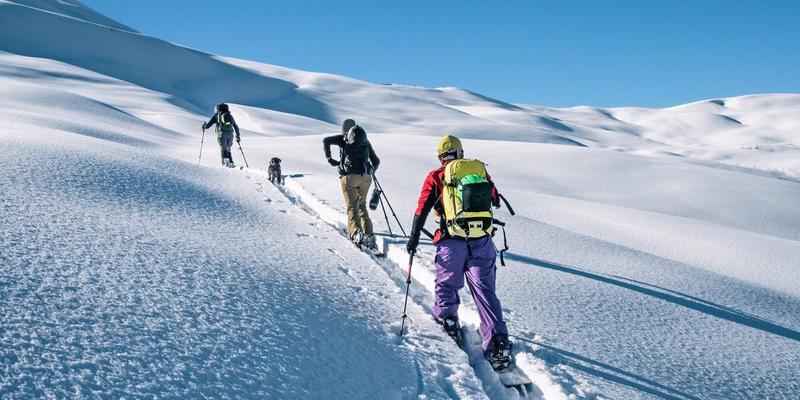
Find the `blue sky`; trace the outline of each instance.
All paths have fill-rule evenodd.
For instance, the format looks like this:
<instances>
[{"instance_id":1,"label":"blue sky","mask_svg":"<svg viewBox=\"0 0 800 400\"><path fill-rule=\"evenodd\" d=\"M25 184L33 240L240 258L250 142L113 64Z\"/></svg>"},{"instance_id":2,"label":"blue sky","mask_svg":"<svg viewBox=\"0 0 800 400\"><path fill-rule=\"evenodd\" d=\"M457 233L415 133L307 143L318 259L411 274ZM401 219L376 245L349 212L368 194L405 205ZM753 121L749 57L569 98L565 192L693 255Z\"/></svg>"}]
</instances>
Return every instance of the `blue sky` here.
<instances>
[{"instance_id":1,"label":"blue sky","mask_svg":"<svg viewBox=\"0 0 800 400\"><path fill-rule=\"evenodd\" d=\"M208 52L301 69L339 74L378 83L400 83L432 87L458 86L504 101L555 106L583 105L661 107L708 98L771 92L800 92L800 1L627 1L452 1L448 0L352 1L136 0L82 0L87 5L141 32Z\"/></svg>"}]
</instances>

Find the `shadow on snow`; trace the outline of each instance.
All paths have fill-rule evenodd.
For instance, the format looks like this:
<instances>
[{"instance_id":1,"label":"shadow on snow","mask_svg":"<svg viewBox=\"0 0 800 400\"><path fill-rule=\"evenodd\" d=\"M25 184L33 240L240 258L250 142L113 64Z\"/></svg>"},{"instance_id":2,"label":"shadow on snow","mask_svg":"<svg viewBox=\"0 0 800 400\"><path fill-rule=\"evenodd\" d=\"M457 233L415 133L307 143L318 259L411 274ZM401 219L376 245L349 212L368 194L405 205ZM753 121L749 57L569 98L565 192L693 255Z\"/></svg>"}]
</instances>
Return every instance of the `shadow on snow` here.
<instances>
[{"instance_id":1,"label":"shadow on snow","mask_svg":"<svg viewBox=\"0 0 800 400\"><path fill-rule=\"evenodd\" d=\"M505 253L507 259L574 275L613 285L662 300L729 321L800 342L800 332L777 324L756 316L677 292L629 279L604 275L572 267L512 253Z\"/></svg>"}]
</instances>

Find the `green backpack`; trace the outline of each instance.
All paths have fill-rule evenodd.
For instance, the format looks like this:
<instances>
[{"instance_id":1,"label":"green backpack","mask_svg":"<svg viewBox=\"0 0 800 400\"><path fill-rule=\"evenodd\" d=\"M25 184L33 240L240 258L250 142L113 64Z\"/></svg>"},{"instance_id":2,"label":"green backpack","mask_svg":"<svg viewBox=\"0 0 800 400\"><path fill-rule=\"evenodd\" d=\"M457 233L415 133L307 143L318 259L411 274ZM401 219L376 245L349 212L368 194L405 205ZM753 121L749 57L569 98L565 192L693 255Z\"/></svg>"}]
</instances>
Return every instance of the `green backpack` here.
<instances>
[{"instance_id":1,"label":"green backpack","mask_svg":"<svg viewBox=\"0 0 800 400\"><path fill-rule=\"evenodd\" d=\"M442 198L444 211L444 217L449 235L453 237L471 239L479 238L490 235L494 232L492 205L492 192L493 184L488 181L485 166L480 160L458 159L452 161L445 167L443 179L444 186Z\"/></svg>"}]
</instances>

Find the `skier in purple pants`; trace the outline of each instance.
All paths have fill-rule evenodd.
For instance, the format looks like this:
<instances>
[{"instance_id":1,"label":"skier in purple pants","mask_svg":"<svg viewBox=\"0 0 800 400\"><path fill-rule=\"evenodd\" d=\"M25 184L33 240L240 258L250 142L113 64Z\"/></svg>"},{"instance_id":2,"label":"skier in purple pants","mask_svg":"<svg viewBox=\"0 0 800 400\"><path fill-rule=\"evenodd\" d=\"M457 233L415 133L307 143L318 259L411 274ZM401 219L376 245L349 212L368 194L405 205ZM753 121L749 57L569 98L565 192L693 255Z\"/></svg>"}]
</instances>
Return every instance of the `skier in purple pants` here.
<instances>
[{"instance_id":1,"label":"skier in purple pants","mask_svg":"<svg viewBox=\"0 0 800 400\"><path fill-rule=\"evenodd\" d=\"M465 285L465 280L471 291L481 320L480 329L483 337L482 348L486 357L497 370L507 367L510 361L511 347L506 326L503 319L501 305L495 291L496 265L496 249L490 234L476 239L455 237L448 232L445 215L446 211L443 199L445 170L448 164L454 160L463 159L463 150L460 140L449 135L443 137L437 149L442 167L430 172L423 185L407 246L409 253L415 252L428 214L433 209L440 218L440 226L434 235L433 242L436 246L436 271L435 302L433 308L433 315L436 321L441 324L448 335L461 345L461 330L457 314L460 301L458 292ZM492 205L499 208L499 194L491 183L486 196L490 193ZM492 179L487 174L486 178L490 184Z\"/></svg>"}]
</instances>

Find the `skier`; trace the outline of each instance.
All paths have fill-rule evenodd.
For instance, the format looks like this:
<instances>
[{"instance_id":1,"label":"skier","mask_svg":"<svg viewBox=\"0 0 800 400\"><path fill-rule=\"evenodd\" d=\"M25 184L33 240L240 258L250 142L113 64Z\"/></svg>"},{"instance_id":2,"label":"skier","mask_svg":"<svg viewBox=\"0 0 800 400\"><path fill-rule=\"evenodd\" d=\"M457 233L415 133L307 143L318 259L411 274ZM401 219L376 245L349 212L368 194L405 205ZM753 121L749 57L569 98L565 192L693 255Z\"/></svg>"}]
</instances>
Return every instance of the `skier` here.
<instances>
[{"instance_id":1,"label":"skier","mask_svg":"<svg viewBox=\"0 0 800 400\"><path fill-rule=\"evenodd\" d=\"M222 103L215 106L215 113L210 120L202 125L203 130L208 129L212 126L216 125L217 140L220 146L222 160L222 164L228 167L235 167L231 152L235 131L235 138L237 143L240 143L240 132L239 128L230 112L227 104Z\"/></svg>"},{"instance_id":2,"label":"skier","mask_svg":"<svg viewBox=\"0 0 800 400\"><path fill-rule=\"evenodd\" d=\"M433 239L436 249L436 278L433 316L451 338L461 345L462 337L457 313L460 302L458 292L464 285L465 279L470 288L481 320L482 346L485 356L498 372L511 364L511 347L499 300L495 293L496 249L492 238L493 234L491 206L500 207L500 197L481 161L463 159L463 148L459 139L448 134L440 140L437 149L441 167L430 172L424 181L406 248L412 254L416 251L427 216L432 208L440 218L440 226Z\"/></svg>"},{"instance_id":3,"label":"skier","mask_svg":"<svg viewBox=\"0 0 800 400\"><path fill-rule=\"evenodd\" d=\"M377 244L374 237L373 226L368 214L367 205L368 192L372 182L372 175L379 166L380 161L367 138L366 132L351 119L346 119L342 125L342 135L335 135L324 138L323 143L325 156L330 165L338 167L342 191L347 208L348 224L348 233L351 241L358 246L363 246L372 251L377 253ZM340 156L338 161L331 157L330 145L336 145L340 147Z\"/></svg>"}]
</instances>

